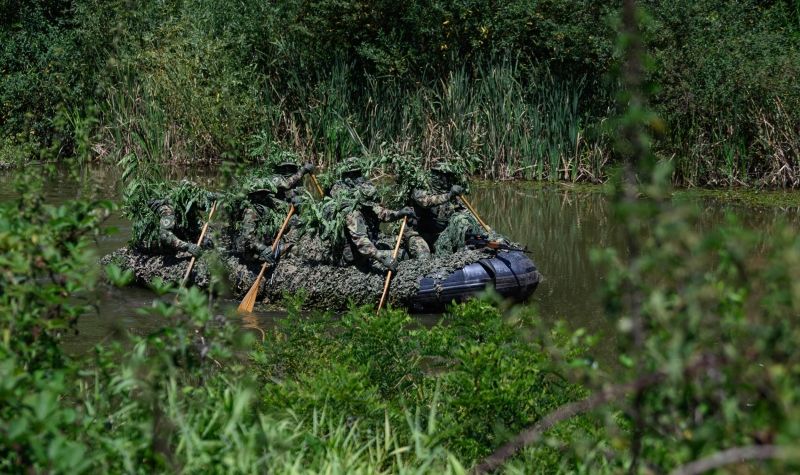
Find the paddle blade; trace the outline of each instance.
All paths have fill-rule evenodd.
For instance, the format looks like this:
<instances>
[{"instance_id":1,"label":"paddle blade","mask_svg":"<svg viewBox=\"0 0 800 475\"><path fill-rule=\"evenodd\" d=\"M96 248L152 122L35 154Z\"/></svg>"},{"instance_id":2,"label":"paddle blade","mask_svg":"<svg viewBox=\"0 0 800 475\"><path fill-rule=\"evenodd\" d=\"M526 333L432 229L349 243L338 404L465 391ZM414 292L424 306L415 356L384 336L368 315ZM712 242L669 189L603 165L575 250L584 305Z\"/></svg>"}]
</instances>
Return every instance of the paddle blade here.
<instances>
[{"instance_id":1,"label":"paddle blade","mask_svg":"<svg viewBox=\"0 0 800 475\"><path fill-rule=\"evenodd\" d=\"M239 305L237 310L241 312L252 312L257 298L260 285L260 278L257 278Z\"/></svg>"},{"instance_id":2,"label":"paddle blade","mask_svg":"<svg viewBox=\"0 0 800 475\"><path fill-rule=\"evenodd\" d=\"M267 263L264 263L261 268L259 273L253 284L241 302L237 309L238 311L243 312L252 312L257 298L261 280L267 267Z\"/></svg>"}]
</instances>

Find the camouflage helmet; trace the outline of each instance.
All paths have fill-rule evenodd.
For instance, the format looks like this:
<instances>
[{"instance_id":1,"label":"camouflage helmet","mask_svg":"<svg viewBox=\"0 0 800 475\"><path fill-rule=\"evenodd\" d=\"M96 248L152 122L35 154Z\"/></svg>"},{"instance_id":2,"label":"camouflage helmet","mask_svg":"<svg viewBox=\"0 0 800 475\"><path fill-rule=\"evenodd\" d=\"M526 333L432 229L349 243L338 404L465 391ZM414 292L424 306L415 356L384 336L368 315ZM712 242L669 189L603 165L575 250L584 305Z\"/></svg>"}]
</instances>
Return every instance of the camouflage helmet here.
<instances>
[{"instance_id":1,"label":"camouflage helmet","mask_svg":"<svg viewBox=\"0 0 800 475\"><path fill-rule=\"evenodd\" d=\"M353 179L364 176L364 168L361 160L355 157L351 157L342 162L337 169L337 174L340 180L348 178Z\"/></svg>"},{"instance_id":2,"label":"camouflage helmet","mask_svg":"<svg viewBox=\"0 0 800 475\"><path fill-rule=\"evenodd\" d=\"M274 173L283 176L288 176L297 173L301 166L295 162L285 161L278 164L274 166Z\"/></svg>"},{"instance_id":3,"label":"camouflage helmet","mask_svg":"<svg viewBox=\"0 0 800 475\"><path fill-rule=\"evenodd\" d=\"M459 172L453 164L449 162L445 161L437 161L431 168L431 173L442 176L451 177L454 179L459 175Z\"/></svg>"},{"instance_id":4,"label":"camouflage helmet","mask_svg":"<svg viewBox=\"0 0 800 475\"><path fill-rule=\"evenodd\" d=\"M445 161L438 161L431 169L431 184L435 190L446 190L459 181L460 174L454 165Z\"/></svg>"},{"instance_id":5,"label":"camouflage helmet","mask_svg":"<svg viewBox=\"0 0 800 475\"><path fill-rule=\"evenodd\" d=\"M247 194L248 199L254 202L265 202L271 200L275 194L272 190L264 188L256 188L248 191Z\"/></svg>"}]
</instances>

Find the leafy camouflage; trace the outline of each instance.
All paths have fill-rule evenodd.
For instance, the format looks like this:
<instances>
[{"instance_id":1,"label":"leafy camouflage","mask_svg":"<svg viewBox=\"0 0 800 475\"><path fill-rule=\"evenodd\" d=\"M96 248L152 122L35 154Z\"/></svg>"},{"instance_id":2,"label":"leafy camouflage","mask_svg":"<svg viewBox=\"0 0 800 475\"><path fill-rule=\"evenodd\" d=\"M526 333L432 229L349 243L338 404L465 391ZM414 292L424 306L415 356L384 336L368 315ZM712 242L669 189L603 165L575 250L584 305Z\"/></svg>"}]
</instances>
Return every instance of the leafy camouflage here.
<instances>
[{"instance_id":1,"label":"leafy camouflage","mask_svg":"<svg viewBox=\"0 0 800 475\"><path fill-rule=\"evenodd\" d=\"M434 170L449 171L453 176L453 184L457 184L467 189L466 177L469 175L470 165L467 161L461 159L447 160L439 160L431 164L421 157L412 155L386 155L380 161L381 166L391 171L395 178L394 182L387 189L383 199L395 206L402 206L407 205L412 194L416 190L432 190L434 183Z\"/></svg>"},{"instance_id":2,"label":"leafy camouflage","mask_svg":"<svg viewBox=\"0 0 800 475\"><path fill-rule=\"evenodd\" d=\"M480 225L470 213L466 211L461 211L451 215L447 225L443 231L438 236L434 244L435 253L440 256L454 253L465 248L466 240L471 236L483 236L484 232Z\"/></svg>"},{"instance_id":3,"label":"leafy camouflage","mask_svg":"<svg viewBox=\"0 0 800 475\"><path fill-rule=\"evenodd\" d=\"M171 186L168 182L135 180L125 189L123 214L133 222L131 242L135 246L147 249L156 249L163 245L167 248L174 248L177 242L169 234L173 234L180 241L191 241L197 237L215 196L195 183L185 179ZM164 227L168 225L169 233L162 232Z\"/></svg>"}]
</instances>

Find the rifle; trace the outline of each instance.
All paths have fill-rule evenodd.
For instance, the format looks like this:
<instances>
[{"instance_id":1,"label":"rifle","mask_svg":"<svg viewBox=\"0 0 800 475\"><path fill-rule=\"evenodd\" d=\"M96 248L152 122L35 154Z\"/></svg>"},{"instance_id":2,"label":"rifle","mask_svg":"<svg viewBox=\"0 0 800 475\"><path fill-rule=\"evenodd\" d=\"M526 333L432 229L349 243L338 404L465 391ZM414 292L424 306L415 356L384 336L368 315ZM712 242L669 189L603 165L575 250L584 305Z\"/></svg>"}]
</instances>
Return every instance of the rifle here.
<instances>
[{"instance_id":1,"label":"rifle","mask_svg":"<svg viewBox=\"0 0 800 475\"><path fill-rule=\"evenodd\" d=\"M509 245L501 242L488 239L474 237L476 238L468 238L465 243L467 246L471 246L475 248L487 248L500 251L516 251L528 254L532 253L528 249Z\"/></svg>"}]
</instances>

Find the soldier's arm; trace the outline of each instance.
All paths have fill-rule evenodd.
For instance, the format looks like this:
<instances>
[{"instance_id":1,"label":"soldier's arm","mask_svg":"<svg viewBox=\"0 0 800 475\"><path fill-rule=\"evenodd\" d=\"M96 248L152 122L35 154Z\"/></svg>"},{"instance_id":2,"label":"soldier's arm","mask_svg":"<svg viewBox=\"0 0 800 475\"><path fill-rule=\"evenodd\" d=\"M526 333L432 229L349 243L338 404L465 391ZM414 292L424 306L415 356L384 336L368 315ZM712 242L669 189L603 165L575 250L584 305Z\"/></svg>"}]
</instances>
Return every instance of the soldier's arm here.
<instances>
[{"instance_id":1,"label":"soldier's arm","mask_svg":"<svg viewBox=\"0 0 800 475\"><path fill-rule=\"evenodd\" d=\"M440 194L430 194L423 190L415 190L412 195L412 199L415 203L424 208L440 205L449 202L453 197L452 193L449 192Z\"/></svg>"},{"instance_id":2,"label":"soldier's arm","mask_svg":"<svg viewBox=\"0 0 800 475\"><path fill-rule=\"evenodd\" d=\"M300 184L306 172L302 167L296 173L288 177L279 180L276 184L278 190L281 191L281 190L285 192L295 188Z\"/></svg>"},{"instance_id":3,"label":"soldier's arm","mask_svg":"<svg viewBox=\"0 0 800 475\"><path fill-rule=\"evenodd\" d=\"M359 254L374 260L378 259L378 249L370 239L367 233L367 226L363 216L360 211L353 211L346 217L346 224L350 240L356 247Z\"/></svg>"},{"instance_id":4,"label":"soldier's arm","mask_svg":"<svg viewBox=\"0 0 800 475\"><path fill-rule=\"evenodd\" d=\"M373 210L379 219L384 222L395 221L402 218L403 214L400 213L400 210L394 210L390 209L378 204L373 206Z\"/></svg>"},{"instance_id":5,"label":"soldier's arm","mask_svg":"<svg viewBox=\"0 0 800 475\"><path fill-rule=\"evenodd\" d=\"M259 215L254 209L248 208L244 213L241 228L241 234L243 242L248 249L261 253L268 251L269 247L261 241L258 235L257 230Z\"/></svg>"},{"instance_id":6,"label":"soldier's arm","mask_svg":"<svg viewBox=\"0 0 800 475\"><path fill-rule=\"evenodd\" d=\"M191 244L177 237L173 231L175 227L176 219L174 211L170 206L162 206L158 209L159 217L159 237L162 243L180 251L188 251L192 247Z\"/></svg>"}]
</instances>

